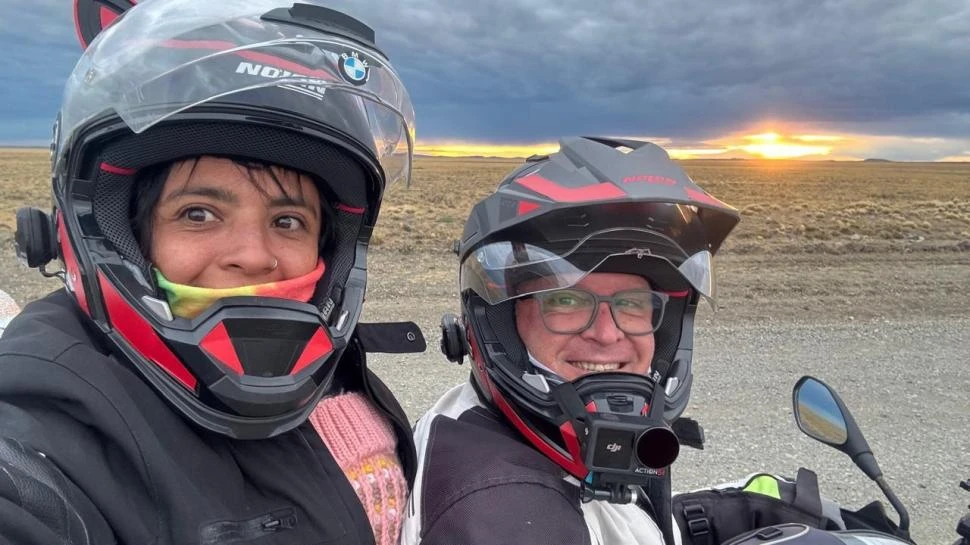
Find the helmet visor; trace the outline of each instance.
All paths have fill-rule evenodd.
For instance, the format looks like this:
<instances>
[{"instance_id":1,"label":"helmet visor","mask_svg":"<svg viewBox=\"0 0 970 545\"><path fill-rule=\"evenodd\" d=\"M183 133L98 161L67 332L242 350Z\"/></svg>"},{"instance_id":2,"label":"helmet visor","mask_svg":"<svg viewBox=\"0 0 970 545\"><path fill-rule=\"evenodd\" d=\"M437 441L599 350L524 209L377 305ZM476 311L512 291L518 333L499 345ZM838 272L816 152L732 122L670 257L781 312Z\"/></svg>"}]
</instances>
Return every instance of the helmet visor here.
<instances>
[{"instance_id":1,"label":"helmet visor","mask_svg":"<svg viewBox=\"0 0 970 545\"><path fill-rule=\"evenodd\" d=\"M707 299L714 299L713 264L710 252L704 249L690 256L669 237L657 231L634 227L606 229L592 233L563 250L528 243L512 241L498 241L486 244L471 253L461 264L460 290L472 290L490 304L494 305L510 299L574 286L590 273L596 271L620 272L645 276L649 279L651 267L656 267L657 258L676 270L685 281ZM609 261L610 267L602 267Z\"/></svg>"},{"instance_id":2,"label":"helmet visor","mask_svg":"<svg viewBox=\"0 0 970 545\"><path fill-rule=\"evenodd\" d=\"M381 52L360 42L311 28L262 19L262 15L279 6L278 0L223 0L219 2L196 2L192 0L171 0L167 2L146 2L125 13L124 23L107 28L85 52L67 83L60 135L69 135L87 120L107 112L114 112L137 134L175 114L196 106L240 104L291 117L295 123L312 121L353 139L374 153L384 169L387 184L402 179L409 181L413 146L414 114L410 99L398 75Z\"/></svg>"}]
</instances>

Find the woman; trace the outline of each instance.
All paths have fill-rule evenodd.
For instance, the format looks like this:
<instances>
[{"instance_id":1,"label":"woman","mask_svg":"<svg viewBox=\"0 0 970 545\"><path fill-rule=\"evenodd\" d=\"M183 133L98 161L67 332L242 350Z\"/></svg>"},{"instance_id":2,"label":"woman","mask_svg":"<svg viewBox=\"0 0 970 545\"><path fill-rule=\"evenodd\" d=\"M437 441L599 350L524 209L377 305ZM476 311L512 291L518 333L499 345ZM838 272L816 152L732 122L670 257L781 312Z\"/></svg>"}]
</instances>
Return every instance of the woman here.
<instances>
[{"instance_id":1,"label":"woman","mask_svg":"<svg viewBox=\"0 0 970 545\"><path fill-rule=\"evenodd\" d=\"M68 82L53 141L53 215L30 209L18 214L18 253L46 273L50 260L61 258L65 288L27 306L9 325L0 344L0 543L395 543L403 501L416 468L407 420L396 400L366 367L363 349L355 332L364 296L367 246L386 184L409 176L414 114L406 91L364 24L312 2L290 6L271 0L235 0L201 4L192 0L145 1L130 10L89 46Z\"/></svg>"}]
</instances>

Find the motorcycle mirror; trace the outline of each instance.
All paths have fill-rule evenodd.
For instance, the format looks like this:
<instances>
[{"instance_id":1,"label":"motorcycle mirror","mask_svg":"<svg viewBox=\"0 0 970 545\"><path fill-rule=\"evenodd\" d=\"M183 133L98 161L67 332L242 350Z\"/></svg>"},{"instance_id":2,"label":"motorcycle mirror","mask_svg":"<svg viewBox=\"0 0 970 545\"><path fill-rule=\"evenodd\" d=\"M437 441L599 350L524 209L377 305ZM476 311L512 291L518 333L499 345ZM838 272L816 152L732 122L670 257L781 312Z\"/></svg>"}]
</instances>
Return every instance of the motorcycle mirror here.
<instances>
[{"instance_id":1,"label":"motorcycle mirror","mask_svg":"<svg viewBox=\"0 0 970 545\"><path fill-rule=\"evenodd\" d=\"M909 516L905 508L889 487L885 480L869 445L850 412L836 392L822 381L810 376L803 376L793 387L793 405L795 421L800 430L810 437L833 447L847 454L858 467L871 479L877 483L899 515L899 531L908 539Z\"/></svg>"},{"instance_id":2,"label":"motorcycle mirror","mask_svg":"<svg viewBox=\"0 0 970 545\"><path fill-rule=\"evenodd\" d=\"M793 406L796 423L803 432L815 439L830 445L847 454L860 469L870 478L874 480L880 478L882 474L866 440L851 414L835 391L822 381L810 376L803 376L796 384L793 390Z\"/></svg>"},{"instance_id":3,"label":"motorcycle mirror","mask_svg":"<svg viewBox=\"0 0 970 545\"><path fill-rule=\"evenodd\" d=\"M831 391L823 383L805 376L796 386L794 394L794 412L797 425L804 433L817 440L838 448L846 445L848 441L848 435L846 418Z\"/></svg>"}]
</instances>

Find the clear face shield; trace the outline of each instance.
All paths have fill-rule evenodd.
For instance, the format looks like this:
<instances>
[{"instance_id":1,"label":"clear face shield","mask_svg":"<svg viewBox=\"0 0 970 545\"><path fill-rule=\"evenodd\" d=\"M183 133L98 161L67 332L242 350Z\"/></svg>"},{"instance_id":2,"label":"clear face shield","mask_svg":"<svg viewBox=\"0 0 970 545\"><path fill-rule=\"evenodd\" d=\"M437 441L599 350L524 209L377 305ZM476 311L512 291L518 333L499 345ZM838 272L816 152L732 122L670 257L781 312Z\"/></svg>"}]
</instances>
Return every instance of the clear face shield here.
<instances>
[{"instance_id":1,"label":"clear face shield","mask_svg":"<svg viewBox=\"0 0 970 545\"><path fill-rule=\"evenodd\" d=\"M523 242L502 241L486 244L469 255L461 265L460 289L473 291L489 304L495 305L511 299L572 287L613 258L632 258L625 261L633 264L624 272L649 276L649 260L662 259L673 269L695 290L714 306L714 274L712 254L704 249L690 256L670 238L654 230L632 227L607 229L590 234L573 245L559 250ZM636 267L637 260L643 260L642 270Z\"/></svg>"},{"instance_id":2,"label":"clear face shield","mask_svg":"<svg viewBox=\"0 0 970 545\"><path fill-rule=\"evenodd\" d=\"M104 30L85 52L68 81L58 135L58 150L66 150L65 139L90 118L109 112L115 113L137 134L182 111L211 104L252 103L252 96L268 96L260 106L299 119L306 119L349 135L374 152L384 170L387 185L399 180L409 183L414 139L414 111L407 93L395 70L380 51L355 40L291 24L284 24L263 15L280 6L276 0L226 0L218 2L174 0L137 6L125 14L124 25L113 25Z\"/></svg>"}]
</instances>

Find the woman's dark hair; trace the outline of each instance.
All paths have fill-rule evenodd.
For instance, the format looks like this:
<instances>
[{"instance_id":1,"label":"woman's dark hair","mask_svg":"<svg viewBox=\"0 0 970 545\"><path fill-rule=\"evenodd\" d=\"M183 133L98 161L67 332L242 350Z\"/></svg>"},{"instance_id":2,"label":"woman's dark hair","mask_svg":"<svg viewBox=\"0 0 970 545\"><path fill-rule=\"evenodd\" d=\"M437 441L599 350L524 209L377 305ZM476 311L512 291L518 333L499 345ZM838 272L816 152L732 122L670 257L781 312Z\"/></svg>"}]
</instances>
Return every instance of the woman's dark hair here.
<instances>
[{"instance_id":1,"label":"woman's dark hair","mask_svg":"<svg viewBox=\"0 0 970 545\"><path fill-rule=\"evenodd\" d=\"M150 260L154 211L160 198L165 184L174 166L183 161L179 160L143 168L136 177L129 210L130 225L144 257ZM328 189L329 185L315 176L300 173L309 177L317 188L320 195L321 215L319 252L322 257L331 244L332 232L329 223L335 217ZM265 191L260 185L256 177L258 172L266 172L285 196L290 197L277 175L276 169L281 167L268 163L233 157L226 157L246 171L250 181L259 192L265 195ZM188 159L192 162L188 180L190 180L198 163L199 157Z\"/></svg>"}]
</instances>

